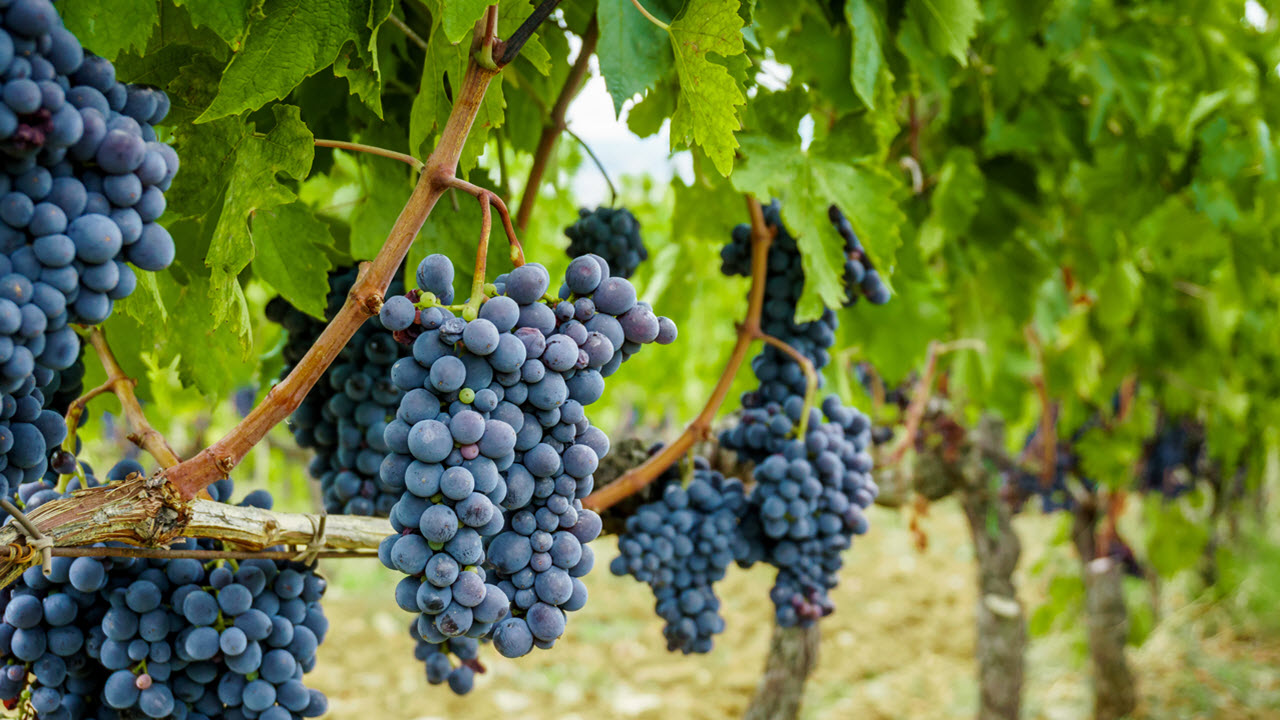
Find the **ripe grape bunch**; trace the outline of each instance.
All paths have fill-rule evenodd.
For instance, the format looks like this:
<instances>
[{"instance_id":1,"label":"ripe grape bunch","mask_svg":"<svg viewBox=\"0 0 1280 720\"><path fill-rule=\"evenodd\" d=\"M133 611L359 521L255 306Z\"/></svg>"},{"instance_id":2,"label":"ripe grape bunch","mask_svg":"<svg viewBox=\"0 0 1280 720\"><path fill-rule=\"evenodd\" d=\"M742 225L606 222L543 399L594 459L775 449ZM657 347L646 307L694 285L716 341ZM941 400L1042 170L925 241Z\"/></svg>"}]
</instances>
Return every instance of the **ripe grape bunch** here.
<instances>
[{"instance_id":1,"label":"ripe grape bunch","mask_svg":"<svg viewBox=\"0 0 1280 720\"><path fill-rule=\"evenodd\" d=\"M17 582L0 592L0 658L0 697L11 710L21 705L43 720L76 720L91 718L260 718L282 720L323 715L327 705L324 695L303 685L300 678L315 665L317 648L328 628L319 604L327 582L311 568L299 563L267 560L217 561L206 564L194 559L150 559L119 557L58 558L53 559L51 576L44 576L39 565L28 568ZM122 461L107 473L108 484L144 471L135 461ZM227 499L235 489L228 478L208 488L212 497ZM266 491L254 491L240 503L270 508L271 500ZM213 541L186 539L175 548L215 550ZM91 467L82 463L86 487L99 485Z\"/></svg>"},{"instance_id":2,"label":"ripe grape bunch","mask_svg":"<svg viewBox=\"0 0 1280 720\"><path fill-rule=\"evenodd\" d=\"M580 504L592 490L598 461L609 451L609 439L588 421L584 409L602 396L606 377L646 343L674 341L676 326L639 301L629 281L610 275L607 263L595 255L572 260L558 298L548 295L549 273L539 264L524 264L486 286L482 305L446 306L453 295L453 266L446 256L432 254L417 269L421 308L405 297L389 299L384 324L412 342L412 355L396 362L390 377L405 394L384 438L391 450L382 467L383 482L405 490L389 517L396 532L384 541L378 552L385 566L406 573L395 594L400 607L417 614L414 637L440 650L424 649L429 679L447 675L455 692L470 689L468 673L443 672L450 653L476 668L469 644L447 643L456 637L488 641L506 658L521 657L536 647L550 649L565 630L566 616L586 604L586 588L581 579L595 564L589 544L601 531L600 517Z\"/></svg>"},{"instance_id":3,"label":"ripe grape bunch","mask_svg":"<svg viewBox=\"0 0 1280 720\"><path fill-rule=\"evenodd\" d=\"M57 373L73 366L81 346L70 324L98 324L109 318L115 301L131 295L137 283L134 269L157 271L169 267L175 252L171 236L157 222L165 208L165 194L178 169L178 156L170 146L157 142L153 125L164 120L170 100L157 89L118 83L111 62L85 52L74 35L66 29L50 0L13 0L5 5L0 25L0 217L0 464L5 494L14 495L19 484L39 481L48 469L50 453L66 432L38 410Z\"/></svg>"},{"instance_id":4,"label":"ripe grape bunch","mask_svg":"<svg viewBox=\"0 0 1280 720\"><path fill-rule=\"evenodd\" d=\"M693 458L692 480L682 486L679 465L670 468L656 481L663 484L661 499L643 505L626 520L626 528L619 538L620 555L609 565L613 575L631 575L637 580L649 584L655 596L657 614L665 621L664 632L670 650L680 650L686 654L710 652L714 635L723 631L725 624L719 613L720 601L712 586L724 577L727 568L734 560L745 560L750 552L745 539L739 532L739 521L748 507L742 482L712 470L704 457Z\"/></svg>"},{"instance_id":5,"label":"ripe grape bunch","mask_svg":"<svg viewBox=\"0 0 1280 720\"><path fill-rule=\"evenodd\" d=\"M743 394L741 423L721 433L721 444L755 465L749 506L740 527L751 553L739 562L745 566L762 561L779 568L772 594L779 626L808 625L834 610L827 592L836 586L843 552L850 547L853 535L867 532L868 524L864 511L874 500L879 490L871 476L871 422L856 409L843 406L835 395L824 398L820 409L806 406L804 373L794 359L770 345L751 363L761 387ZM830 361L826 349L833 341L837 323L835 313L828 308L817 322L796 323L794 317L804 277L792 237L782 223L780 207L776 201L765 209L765 221L777 231L768 256L768 276L765 281L763 331L786 342L807 358L819 372ZM748 274L742 263L750 256L750 227L738 225L722 255L726 274ZM844 277L852 298L855 287L870 295L876 289L866 284L870 271Z\"/></svg>"},{"instance_id":6,"label":"ripe grape bunch","mask_svg":"<svg viewBox=\"0 0 1280 720\"><path fill-rule=\"evenodd\" d=\"M815 369L820 370L830 362L828 350L834 343L837 323L835 310L826 307L818 320L800 323L795 322L795 311L802 294L805 277L796 241L782 222L780 204L776 200L763 209L766 223L777 231L768 251L765 299L761 319L761 331L785 342L813 362ZM761 382L760 392L767 401L781 402L791 395L804 394L806 386L804 374L800 366L775 347L768 346L751 361L753 370ZM855 302L860 292L877 305L889 300L888 292L875 269L868 270L869 261L846 219L832 206L833 221L838 215L837 229L846 230L846 273L844 277L849 305ZM751 226L741 223L733 229L730 242L721 250L722 270L726 275L750 276L751 271Z\"/></svg>"},{"instance_id":7,"label":"ripe grape bunch","mask_svg":"<svg viewBox=\"0 0 1280 720\"><path fill-rule=\"evenodd\" d=\"M320 482L326 511L336 514L387 516L404 488L388 486L381 479L380 466L388 451L383 435L387 422L392 419L404 393L391 382L391 367L409 351L397 342L378 317L368 319L355 334L290 418L289 427L299 445L316 451L309 468L310 475ZM268 318L284 327L287 334L283 355L285 363L281 378L290 372L323 331L325 324L288 304L283 298L275 298L267 305ZM336 315L357 277L356 268L331 271L326 319ZM403 283L397 277L388 290L388 296L403 292Z\"/></svg>"},{"instance_id":8,"label":"ripe grape bunch","mask_svg":"<svg viewBox=\"0 0 1280 720\"><path fill-rule=\"evenodd\" d=\"M648 260L648 253L640 234L640 224L627 208L611 208L602 206L593 210L579 209L579 220L565 230L565 234L571 240L566 252L572 259L593 253L605 259L615 277L630 278L642 261Z\"/></svg>"}]
</instances>

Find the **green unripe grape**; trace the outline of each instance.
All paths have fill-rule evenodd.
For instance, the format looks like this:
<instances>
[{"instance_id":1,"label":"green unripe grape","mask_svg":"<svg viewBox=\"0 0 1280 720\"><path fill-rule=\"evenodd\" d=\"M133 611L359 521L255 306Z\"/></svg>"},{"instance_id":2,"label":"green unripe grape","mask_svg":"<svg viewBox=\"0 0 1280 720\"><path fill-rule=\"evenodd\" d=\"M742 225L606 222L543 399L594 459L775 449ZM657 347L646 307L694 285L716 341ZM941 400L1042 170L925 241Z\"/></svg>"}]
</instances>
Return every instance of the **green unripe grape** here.
<instances>
[{"instance_id":1,"label":"green unripe grape","mask_svg":"<svg viewBox=\"0 0 1280 720\"><path fill-rule=\"evenodd\" d=\"M470 388L462 388L459 392L459 400L465 404L471 404L475 397L475 391Z\"/></svg>"}]
</instances>

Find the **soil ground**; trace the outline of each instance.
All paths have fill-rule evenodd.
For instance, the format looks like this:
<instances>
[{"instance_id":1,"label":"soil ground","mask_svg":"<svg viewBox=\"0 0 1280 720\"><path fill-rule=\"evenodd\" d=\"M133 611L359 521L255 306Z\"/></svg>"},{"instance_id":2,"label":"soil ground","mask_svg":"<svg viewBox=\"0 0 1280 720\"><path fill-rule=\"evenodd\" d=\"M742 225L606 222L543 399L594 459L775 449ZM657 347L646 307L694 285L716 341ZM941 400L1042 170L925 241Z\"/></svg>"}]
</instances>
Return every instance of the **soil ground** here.
<instances>
[{"instance_id":1,"label":"soil ground","mask_svg":"<svg viewBox=\"0 0 1280 720\"><path fill-rule=\"evenodd\" d=\"M612 536L596 542L597 568L586 580L592 599L570 618L567 634L552 651L538 651L515 662L482 650L487 669L470 695L458 698L445 688L428 686L406 630L409 617L391 601L396 576L373 563L329 564L332 588L325 604L332 626L317 668L307 679L329 695L332 720L410 720L516 718L521 720L716 719L739 717L750 700L764 663L772 613L767 593L773 577L766 569L733 570L718 588L728 626L709 656L686 656L666 652L647 586L608 574L607 565L616 552ZM876 509L870 534L854 543L836 593L837 613L822 621L821 663L807 685L803 719L972 718L977 703L973 653L974 573L968 531L957 506L943 502L924 521L929 543L919 552L901 514ZM1250 639L1223 619L1221 607L1162 592L1163 619L1143 646L1129 650L1142 698L1136 718L1280 720L1280 639ZM1031 642L1023 717L1038 720L1089 718L1090 696L1082 633L1078 628L1062 627ZM1062 545L1051 542L1059 529L1055 518L1028 516L1016 520L1024 547L1019 593L1030 612L1044 603L1051 575L1072 569L1074 561ZM1053 568L1053 573L1026 571L1036 566Z\"/></svg>"}]
</instances>

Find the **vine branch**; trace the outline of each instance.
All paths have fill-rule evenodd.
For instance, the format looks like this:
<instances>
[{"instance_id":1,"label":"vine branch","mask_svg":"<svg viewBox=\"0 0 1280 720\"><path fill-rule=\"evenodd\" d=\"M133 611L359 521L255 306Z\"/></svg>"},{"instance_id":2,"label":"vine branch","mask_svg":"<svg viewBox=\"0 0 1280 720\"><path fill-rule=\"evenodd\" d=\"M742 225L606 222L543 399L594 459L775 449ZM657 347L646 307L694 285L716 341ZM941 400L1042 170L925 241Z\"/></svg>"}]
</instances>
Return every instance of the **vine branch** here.
<instances>
[{"instance_id":1,"label":"vine branch","mask_svg":"<svg viewBox=\"0 0 1280 720\"><path fill-rule=\"evenodd\" d=\"M659 20L644 7L639 0L630 0L635 7L649 22L662 29L669 32L669 25Z\"/></svg>"},{"instance_id":2,"label":"vine branch","mask_svg":"<svg viewBox=\"0 0 1280 720\"><path fill-rule=\"evenodd\" d=\"M915 442L931 395L939 357L954 351L969 349L985 353L986 346L981 340L971 339L961 339L946 343L931 341L928 349L924 372L914 391L906 412L905 431L901 442L891 455L886 465L898 465Z\"/></svg>"},{"instance_id":3,"label":"vine branch","mask_svg":"<svg viewBox=\"0 0 1280 720\"><path fill-rule=\"evenodd\" d=\"M409 26L405 21L401 19L392 12L388 17L388 21L399 29L407 38L421 49L425 51L429 50L429 46L428 42Z\"/></svg>"},{"instance_id":4,"label":"vine branch","mask_svg":"<svg viewBox=\"0 0 1280 720\"><path fill-rule=\"evenodd\" d=\"M164 438L149 422L135 393L136 381L125 373L114 356L101 327L93 327L87 334L88 340L98 357L108 378L102 385L73 402L68 411L68 428L72 427L70 419L73 411L77 410L76 423L90 396L108 390L116 395L120 402L131 430L127 437L130 441L150 454L164 468L176 466L182 461Z\"/></svg>"},{"instance_id":5,"label":"vine branch","mask_svg":"<svg viewBox=\"0 0 1280 720\"><path fill-rule=\"evenodd\" d=\"M713 420L728 393L753 341L765 338L759 323L764 301L768 252L777 229L767 226L760 203L754 196L748 195L746 201L751 218L752 234L751 288L746 319L739 325L737 340L724 369L704 408L676 439L639 465L628 470L611 483L596 490L583 500L584 507L600 512L643 489L688 451L696 442L709 438Z\"/></svg>"},{"instance_id":6,"label":"vine branch","mask_svg":"<svg viewBox=\"0 0 1280 720\"><path fill-rule=\"evenodd\" d=\"M374 261L363 264L344 304L306 355L230 433L188 460L162 471L161 479L166 480L181 500L193 499L201 489L230 473L256 443L273 427L295 410L365 320L380 310L385 292L434 206L449 187L456 187L456 171L462 148L474 122L488 86L498 72L498 67L487 67L482 58L500 42L496 36L496 6L491 6L474 34L468 66L454 96L454 105L439 138L439 143L427 159L417 184ZM528 34L519 40L520 30L502 52L502 57L513 57L536 26L556 4L547 1L521 26Z\"/></svg>"},{"instance_id":7,"label":"vine branch","mask_svg":"<svg viewBox=\"0 0 1280 720\"><path fill-rule=\"evenodd\" d=\"M488 218L490 204L497 208L500 217L511 248L511 258L514 265L519 266L525 264L525 260L522 246L518 238L507 207L501 196L485 188L480 187L460 178L452 177L446 180L449 187L468 193L481 202L483 215ZM487 245L488 230L484 230L485 238ZM486 219L486 223L491 222ZM483 266L478 269L483 270Z\"/></svg>"},{"instance_id":8,"label":"vine branch","mask_svg":"<svg viewBox=\"0 0 1280 720\"><path fill-rule=\"evenodd\" d=\"M569 106L582 87L589 68L590 60L597 47L599 35L597 18L593 16L582 37L582 44L577 57L567 76L540 136L528 178L522 193L516 223L521 230L527 229L547 167L559 137L566 129L565 117Z\"/></svg>"},{"instance_id":9,"label":"vine branch","mask_svg":"<svg viewBox=\"0 0 1280 720\"><path fill-rule=\"evenodd\" d=\"M410 155L375 146L352 142L317 138L313 141L315 146L364 153L397 160L410 165L416 171L421 171L425 165L422 161Z\"/></svg>"},{"instance_id":10,"label":"vine branch","mask_svg":"<svg viewBox=\"0 0 1280 720\"><path fill-rule=\"evenodd\" d=\"M228 544L233 552L239 550L255 552L279 545L311 546L316 540L314 516L230 505L203 499L188 501L180 497L171 486L136 476L125 481L75 492L72 497L45 503L26 516L34 526L52 541L55 556L72 548L108 541L149 548L166 545L182 537L216 539ZM328 516L319 552L373 550L392 532L387 519L358 516ZM10 546L8 557L0 552L0 588L17 578L32 558L22 541L23 535L11 524L0 527L0 549ZM84 552L98 552L104 548L88 548ZM227 557L226 551L218 551L218 557Z\"/></svg>"},{"instance_id":11,"label":"vine branch","mask_svg":"<svg viewBox=\"0 0 1280 720\"><path fill-rule=\"evenodd\" d=\"M518 54L526 42L530 39L537 28L555 9L559 4L561 0L544 0L535 9L531 15L517 28L509 38L504 41L499 41L495 49L495 53L498 57L497 66L500 69L515 60ZM500 53L496 52L500 48Z\"/></svg>"}]
</instances>

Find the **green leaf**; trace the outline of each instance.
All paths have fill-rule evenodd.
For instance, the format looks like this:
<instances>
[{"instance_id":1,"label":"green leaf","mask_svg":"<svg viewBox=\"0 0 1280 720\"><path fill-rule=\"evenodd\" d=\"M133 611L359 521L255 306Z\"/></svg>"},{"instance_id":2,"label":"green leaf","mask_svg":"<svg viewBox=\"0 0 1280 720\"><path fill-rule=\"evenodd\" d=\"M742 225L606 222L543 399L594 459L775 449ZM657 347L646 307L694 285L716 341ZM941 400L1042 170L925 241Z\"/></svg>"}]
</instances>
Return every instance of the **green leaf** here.
<instances>
[{"instance_id":1,"label":"green leaf","mask_svg":"<svg viewBox=\"0 0 1280 720\"><path fill-rule=\"evenodd\" d=\"M264 16L251 23L242 49L233 56L222 77L217 97L196 122L204 122L258 108L271 101L282 99L306 78L333 63L342 47L349 42L359 42L369 17L368 2L333 2L329 0L270 0L264 7Z\"/></svg>"},{"instance_id":2,"label":"green leaf","mask_svg":"<svg viewBox=\"0 0 1280 720\"><path fill-rule=\"evenodd\" d=\"M967 65L966 52L970 41L974 36L982 13L977 0L910 0L907 10L908 17L920 27L929 46L937 52L951 56L962 65Z\"/></svg>"},{"instance_id":3,"label":"green leaf","mask_svg":"<svg viewBox=\"0 0 1280 720\"><path fill-rule=\"evenodd\" d=\"M234 50L238 50L252 15L256 12L260 12L264 0L174 0L174 4L180 7L185 7L192 21L196 26L207 27L219 36Z\"/></svg>"},{"instance_id":4,"label":"green leaf","mask_svg":"<svg viewBox=\"0 0 1280 720\"><path fill-rule=\"evenodd\" d=\"M244 138L235 151L235 159L228 175L229 182L205 263L211 269L211 292L216 297L231 298L231 293L239 291L238 275L254 257L254 247L249 228L249 219L254 213L292 202L297 198L293 191L278 181L277 176L284 175L299 180L305 177L314 158L313 136L301 120L298 107L279 105L274 108L277 125L264 136L251 136ZM230 303L222 302L212 312L214 322L223 322Z\"/></svg>"},{"instance_id":5,"label":"green leaf","mask_svg":"<svg viewBox=\"0 0 1280 720\"><path fill-rule=\"evenodd\" d=\"M624 103L636 95L645 93L655 87L661 78L670 73L674 66L674 57L664 31L643 17L630 0L599 0L597 9L600 37L597 51L601 73L613 102L615 113L620 113ZM649 8L653 13L657 8Z\"/></svg>"},{"instance_id":6,"label":"green leaf","mask_svg":"<svg viewBox=\"0 0 1280 720\"><path fill-rule=\"evenodd\" d=\"M851 77L855 91L869 109L875 109L876 84L884 59L879 37L879 28L877 19L868 5L868 0L850 0L845 7L845 16L853 34L853 52L851 58Z\"/></svg>"},{"instance_id":7,"label":"green leaf","mask_svg":"<svg viewBox=\"0 0 1280 720\"><path fill-rule=\"evenodd\" d=\"M61 0L57 8L67 29L74 33L82 44L97 54L112 60L123 51L143 50L153 29L159 20L159 9L155 0Z\"/></svg>"},{"instance_id":8,"label":"green leaf","mask_svg":"<svg viewBox=\"0 0 1280 720\"><path fill-rule=\"evenodd\" d=\"M784 221L796 238L805 274L805 288L796 313L798 323L821 316L823 307L840 308L845 301L843 240L831 226L827 214L830 203L838 205L850 221L864 246L886 278L900 240L899 227L906 221L893 198L898 186L896 180L880 167L870 164L841 162L801 151L799 147L754 134L743 136L742 147L748 161L731 176L732 184L741 191L753 193L763 202L774 196L782 202Z\"/></svg>"},{"instance_id":9,"label":"green leaf","mask_svg":"<svg viewBox=\"0 0 1280 720\"><path fill-rule=\"evenodd\" d=\"M320 319L324 319L328 281L327 274L331 264L321 248L332 245L333 241L327 225L316 218L306 205L296 202L258 212L252 220L252 238L256 255L252 265L255 274L269 284L295 307Z\"/></svg>"},{"instance_id":10,"label":"green leaf","mask_svg":"<svg viewBox=\"0 0 1280 720\"><path fill-rule=\"evenodd\" d=\"M963 237L978 211L978 206L985 193L985 179L970 148L961 147L950 150L938 176L938 182L933 192L930 214L921 228L919 238L920 252L923 257L928 258L939 252L947 241Z\"/></svg>"},{"instance_id":11,"label":"green leaf","mask_svg":"<svg viewBox=\"0 0 1280 720\"><path fill-rule=\"evenodd\" d=\"M378 55L379 31L390 16L394 6L393 0L371 0L366 28L360 39L344 46L334 64L334 75L347 79L353 94L358 95L368 108L379 118L383 117L382 100L382 73Z\"/></svg>"},{"instance_id":12,"label":"green leaf","mask_svg":"<svg viewBox=\"0 0 1280 720\"><path fill-rule=\"evenodd\" d=\"M445 35L451 43L456 43L470 35L477 21L484 17L485 12L491 0L448 0L442 3L442 12L443 30Z\"/></svg>"},{"instance_id":13,"label":"green leaf","mask_svg":"<svg viewBox=\"0 0 1280 720\"><path fill-rule=\"evenodd\" d=\"M366 158L360 159L357 169L360 195L351 218L350 254L357 260L372 259L382 247L413 188L413 183L403 165L390 163L381 158Z\"/></svg>"},{"instance_id":14,"label":"green leaf","mask_svg":"<svg viewBox=\"0 0 1280 720\"><path fill-rule=\"evenodd\" d=\"M712 61L709 56L714 54L729 60L746 53L741 32L743 25L736 0L692 0L681 16L670 24L671 42L680 83L680 94L675 112L671 119L671 141L673 149L680 143L701 146L721 174L728 176L733 166L734 152L738 145L733 133L740 128L736 107L745 104L746 98L740 83L725 66Z\"/></svg>"},{"instance_id":15,"label":"green leaf","mask_svg":"<svg viewBox=\"0 0 1280 720\"><path fill-rule=\"evenodd\" d=\"M193 385L207 396L222 395L242 382L241 374L251 356L251 338L238 330L238 326L248 324L247 306L237 283L235 303L243 310L235 322L211 323L208 310L214 292L206 278L192 277L186 285L178 284L172 272L153 274L156 290L152 292L137 292L119 303L119 309L107 323L107 331L112 338L127 336L136 337L139 351L153 353L161 365L167 365L177 359L180 378L184 385Z\"/></svg>"}]
</instances>

